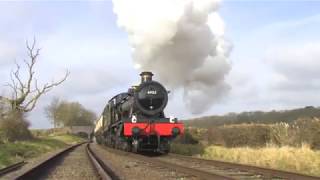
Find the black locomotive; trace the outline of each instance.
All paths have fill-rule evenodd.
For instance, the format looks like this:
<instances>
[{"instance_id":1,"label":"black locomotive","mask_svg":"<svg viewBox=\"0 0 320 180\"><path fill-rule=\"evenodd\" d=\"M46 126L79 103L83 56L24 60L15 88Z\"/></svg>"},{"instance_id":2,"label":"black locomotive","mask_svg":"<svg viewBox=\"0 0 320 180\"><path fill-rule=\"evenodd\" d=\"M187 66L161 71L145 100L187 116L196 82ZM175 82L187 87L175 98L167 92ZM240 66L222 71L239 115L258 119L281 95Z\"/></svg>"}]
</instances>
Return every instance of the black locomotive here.
<instances>
[{"instance_id":1,"label":"black locomotive","mask_svg":"<svg viewBox=\"0 0 320 180\"><path fill-rule=\"evenodd\" d=\"M141 84L137 86L132 86L127 92L119 94L110 99L95 127L95 137L97 142L105 144L112 147L129 151L150 151L169 152L170 148L170 141L180 134L184 132L184 126L175 118L166 118L164 112L166 106L168 101L168 92L160 83L152 80L153 73L149 72L143 72L140 74L141 78Z\"/></svg>"}]
</instances>

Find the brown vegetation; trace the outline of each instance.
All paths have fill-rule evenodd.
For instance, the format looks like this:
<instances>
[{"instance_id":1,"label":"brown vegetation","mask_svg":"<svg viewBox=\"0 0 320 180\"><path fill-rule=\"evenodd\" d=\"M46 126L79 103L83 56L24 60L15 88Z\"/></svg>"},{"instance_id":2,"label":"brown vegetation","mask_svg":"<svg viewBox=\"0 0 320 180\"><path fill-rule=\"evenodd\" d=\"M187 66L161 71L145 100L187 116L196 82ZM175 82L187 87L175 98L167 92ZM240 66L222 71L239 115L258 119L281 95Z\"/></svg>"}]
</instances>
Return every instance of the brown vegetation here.
<instances>
[{"instance_id":1,"label":"brown vegetation","mask_svg":"<svg viewBox=\"0 0 320 180\"><path fill-rule=\"evenodd\" d=\"M215 127L210 127L209 129L189 127L186 130L184 135L177 138L174 142L172 148L174 152L189 155L201 154L204 148L211 145L228 147L229 148L243 147L262 148L271 146L274 147L296 147L298 148L306 145L312 149L320 149L320 120L315 117L311 118L301 118L291 123L260 124L243 124L227 125Z\"/></svg>"},{"instance_id":2,"label":"brown vegetation","mask_svg":"<svg viewBox=\"0 0 320 180\"><path fill-rule=\"evenodd\" d=\"M270 140L270 127L267 125L247 124L243 124L241 125L233 125L223 126L215 128L210 128L208 131L208 142L211 144L217 144L222 145L228 147L251 146L255 147L260 146L265 146Z\"/></svg>"},{"instance_id":3,"label":"brown vegetation","mask_svg":"<svg viewBox=\"0 0 320 180\"><path fill-rule=\"evenodd\" d=\"M180 138L180 142L189 141L201 142L202 144L206 144L221 145L227 147L264 147L271 144L280 147L285 146L300 147L304 144L308 144L312 149L320 149L320 120L315 117L311 118L301 118L294 121L290 123L283 123L283 122L272 124L241 124L227 125L212 127L207 128L209 129L199 128L195 128L191 127L187 128L185 135Z\"/></svg>"},{"instance_id":4,"label":"brown vegetation","mask_svg":"<svg viewBox=\"0 0 320 180\"><path fill-rule=\"evenodd\" d=\"M311 149L306 145L299 147L290 147L286 146L282 147L277 147L269 146L262 148L241 147L233 148L227 148L213 145L213 146L206 147L204 152L201 157L209 159L219 160L253 165L257 166L261 166L270 168L283 170L296 172L313 175L320 176L320 151L316 151Z\"/></svg>"},{"instance_id":5,"label":"brown vegetation","mask_svg":"<svg viewBox=\"0 0 320 180\"><path fill-rule=\"evenodd\" d=\"M172 147L172 152L187 155L197 155L204 158L240 163L279 169L320 176L319 172L320 158L320 121L318 117L314 116L305 116L301 115L301 117L287 123L283 121L279 121L275 123L241 123L231 124L227 123L213 126L208 124L209 121L201 121L197 122L197 127L187 127L185 135L178 139L179 141L174 143ZM308 107L306 111L317 113L314 108ZM252 119L253 122L258 122L261 120L256 119ZM299 116L295 113L300 111L295 110L293 114ZM284 111L287 115L291 113Z\"/></svg>"},{"instance_id":6,"label":"brown vegetation","mask_svg":"<svg viewBox=\"0 0 320 180\"><path fill-rule=\"evenodd\" d=\"M297 109L289 110L276 111L274 110L269 112L257 111L250 112L234 113L230 113L226 115L220 116L210 116L192 119L185 122L187 126L202 128L214 127L219 126L225 125L244 124L249 124L253 123L260 124L273 124L282 122L287 123L291 123L299 118L314 117L320 118L320 107L307 106L307 107Z\"/></svg>"},{"instance_id":7,"label":"brown vegetation","mask_svg":"<svg viewBox=\"0 0 320 180\"><path fill-rule=\"evenodd\" d=\"M320 129L320 120L317 118L302 118L290 123L263 124L247 124L229 125L216 127L208 129L208 140L209 144L222 145L228 147L242 147L246 146L255 147L262 147L271 144L279 146L293 146L298 147L304 144L309 144L313 148L319 148L320 135L319 137Z\"/></svg>"},{"instance_id":8,"label":"brown vegetation","mask_svg":"<svg viewBox=\"0 0 320 180\"><path fill-rule=\"evenodd\" d=\"M13 111L9 113L8 114L8 115L0 119L0 142L6 142L10 141L23 140L30 139L32 136L29 130L28 131L29 124L25 119L24 115L25 114L18 111Z\"/></svg>"}]
</instances>

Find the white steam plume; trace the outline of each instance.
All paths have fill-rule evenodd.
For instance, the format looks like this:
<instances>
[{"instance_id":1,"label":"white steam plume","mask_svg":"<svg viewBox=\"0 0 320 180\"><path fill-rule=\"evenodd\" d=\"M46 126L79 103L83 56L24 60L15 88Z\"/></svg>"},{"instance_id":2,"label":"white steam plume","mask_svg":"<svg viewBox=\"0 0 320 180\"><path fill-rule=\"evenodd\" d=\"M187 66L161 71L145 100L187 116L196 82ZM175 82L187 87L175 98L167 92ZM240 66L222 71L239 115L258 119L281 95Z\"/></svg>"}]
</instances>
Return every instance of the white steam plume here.
<instances>
[{"instance_id":1,"label":"white steam plume","mask_svg":"<svg viewBox=\"0 0 320 180\"><path fill-rule=\"evenodd\" d=\"M133 52L133 58L136 69L147 71L151 71L160 77L161 81L173 88L183 88L184 92L184 97L187 107L194 113L201 113L211 107L211 105L219 100L230 88L223 80L230 69L230 65L227 60L232 46L224 38L224 24L217 11L220 1L214 0L113 0L114 10L118 17L118 24L128 32L129 39Z\"/></svg>"}]
</instances>

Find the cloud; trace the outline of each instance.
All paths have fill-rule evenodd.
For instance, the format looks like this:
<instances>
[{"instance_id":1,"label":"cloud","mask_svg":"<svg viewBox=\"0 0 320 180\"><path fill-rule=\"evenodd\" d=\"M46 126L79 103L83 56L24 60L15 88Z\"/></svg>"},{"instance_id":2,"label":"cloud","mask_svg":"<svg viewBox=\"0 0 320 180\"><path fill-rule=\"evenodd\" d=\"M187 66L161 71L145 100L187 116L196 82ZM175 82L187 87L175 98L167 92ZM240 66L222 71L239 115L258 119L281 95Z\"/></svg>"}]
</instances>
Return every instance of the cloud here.
<instances>
[{"instance_id":1,"label":"cloud","mask_svg":"<svg viewBox=\"0 0 320 180\"><path fill-rule=\"evenodd\" d=\"M81 96L93 94L98 94L107 91L112 88L115 88L123 86L127 84L129 84L128 83L125 78L123 78L114 73L104 70L106 69L100 68L95 67L93 68L85 68L71 69L70 71L71 73L68 79L65 83L63 89L63 90L66 94Z\"/></svg>"},{"instance_id":2,"label":"cloud","mask_svg":"<svg viewBox=\"0 0 320 180\"><path fill-rule=\"evenodd\" d=\"M283 109L292 108L310 105L319 106L320 96L316 96L320 88L320 70L317 69L320 67L320 37L316 35L320 28L320 15L316 14L308 17L293 18L288 20L275 22L261 26L244 33L234 41L234 49L230 58L232 61L232 69L227 77L227 81L232 87L229 96L226 97L225 103L211 109L211 112L219 112L218 108L223 112L237 111Z\"/></svg>"},{"instance_id":3,"label":"cloud","mask_svg":"<svg viewBox=\"0 0 320 180\"><path fill-rule=\"evenodd\" d=\"M309 42L311 43L294 44L296 45L289 44L284 47L278 47L275 49L269 50L268 56L266 60L273 68L275 72L280 74L284 76L287 80L294 80L297 82L308 80L308 82L312 82L314 80L320 80L320 73L319 69L320 65L320 42Z\"/></svg>"},{"instance_id":4,"label":"cloud","mask_svg":"<svg viewBox=\"0 0 320 180\"><path fill-rule=\"evenodd\" d=\"M269 97L273 104L277 104L284 107L292 107L312 105L319 106L320 97L315 95L320 88L320 72L318 67L320 67L320 40L319 36L315 36L316 32L320 29L320 15L318 14L312 16L286 22L269 25L266 31L261 31L267 33L267 30L271 32L272 36L267 36L268 40L265 47L265 51L264 55L261 59L263 63L269 71L269 77L265 82L266 86L265 95Z\"/></svg>"},{"instance_id":5,"label":"cloud","mask_svg":"<svg viewBox=\"0 0 320 180\"><path fill-rule=\"evenodd\" d=\"M8 65L13 62L17 53L16 50L13 45L9 44L5 42L1 42L0 40L0 67L2 67L2 68Z\"/></svg>"},{"instance_id":6,"label":"cloud","mask_svg":"<svg viewBox=\"0 0 320 180\"><path fill-rule=\"evenodd\" d=\"M282 94L294 94L299 95L305 97L311 97L307 94L312 94L320 89L320 69L319 71L320 63L320 42L316 43L300 44L293 45L289 45L286 47L278 48L269 52L270 55L265 59L271 66L273 70L273 80L270 84L271 89ZM313 102L312 98L308 101ZM293 96L289 98L298 98Z\"/></svg>"}]
</instances>

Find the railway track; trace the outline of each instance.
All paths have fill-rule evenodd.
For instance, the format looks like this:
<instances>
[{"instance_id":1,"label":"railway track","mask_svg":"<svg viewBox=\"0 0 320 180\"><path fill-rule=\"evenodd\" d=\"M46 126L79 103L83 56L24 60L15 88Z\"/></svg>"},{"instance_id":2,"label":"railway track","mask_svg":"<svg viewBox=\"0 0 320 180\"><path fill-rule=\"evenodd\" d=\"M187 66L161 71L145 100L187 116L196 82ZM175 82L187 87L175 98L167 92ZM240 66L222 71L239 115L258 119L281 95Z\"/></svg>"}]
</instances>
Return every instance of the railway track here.
<instances>
[{"instance_id":1,"label":"railway track","mask_svg":"<svg viewBox=\"0 0 320 180\"><path fill-rule=\"evenodd\" d=\"M106 180L118 180L120 179L118 175L113 171L110 164L107 164L100 159L92 150L90 147L90 144L87 144L87 152L90 159L95 168L100 176L101 179Z\"/></svg>"},{"instance_id":2,"label":"railway track","mask_svg":"<svg viewBox=\"0 0 320 180\"><path fill-rule=\"evenodd\" d=\"M168 153L167 158L174 159L178 160L182 162L191 163L205 164L211 166L219 167L223 169L235 169L246 174L257 174L261 177L265 179L281 179L300 180L319 180L320 178L320 177L318 177L307 175L291 172L260 167L248 165L233 163L221 161L213 160L209 160L186 156L175 154L169 154Z\"/></svg>"},{"instance_id":3,"label":"railway track","mask_svg":"<svg viewBox=\"0 0 320 180\"><path fill-rule=\"evenodd\" d=\"M167 162L157 158L138 154L131 153L109 148L107 147L101 147L105 150L115 154L132 158L161 167L177 171L183 173L192 177L191 179L206 179L210 180L217 179L230 180L235 179L226 175L210 172L204 171L200 169L196 169L191 167L186 166Z\"/></svg>"},{"instance_id":4,"label":"railway track","mask_svg":"<svg viewBox=\"0 0 320 180\"><path fill-rule=\"evenodd\" d=\"M80 146L84 144L85 143L80 143L75 145L74 145L63 150L56 154L41 162L30 169L27 170L23 172L19 175L14 178L15 179L19 180L28 179L40 179L39 177L45 176L44 175L56 161L61 159L62 158L70 152Z\"/></svg>"},{"instance_id":5,"label":"railway track","mask_svg":"<svg viewBox=\"0 0 320 180\"><path fill-rule=\"evenodd\" d=\"M241 179L245 180L252 179L256 180L259 179L271 179L278 180L282 179L299 180L319 180L319 177L305 175L289 172L270 169L252 166L231 163L218 161L208 160L173 154L161 156L135 154L121 151L105 147L101 147L104 149L112 153L137 159L154 165L171 169L190 175L198 179Z\"/></svg>"},{"instance_id":6,"label":"railway track","mask_svg":"<svg viewBox=\"0 0 320 180\"><path fill-rule=\"evenodd\" d=\"M89 143L81 143L65 149L54 155L48 158L28 169L21 172L14 176L4 176L4 179L14 179L18 180L31 179L35 180L38 179L92 179L115 180L119 179L116 173L114 173L110 167L110 164L107 164L100 160L100 159L90 147ZM12 172L14 170L9 170L11 171L6 171L6 173ZM12 169L18 169L13 167Z\"/></svg>"},{"instance_id":7,"label":"railway track","mask_svg":"<svg viewBox=\"0 0 320 180\"><path fill-rule=\"evenodd\" d=\"M3 176L4 176L4 175L17 170L19 169L27 163L25 161L21 161L21 162L16 163L12 165L6 167L2 169L0 169L0 177Z\"/></svg>"},{"instance_id":8,"label":"railway track","mask_svg":"<svg viewBox=\"0 0 320 180\"><path fill-rule=\"evenodd\" d=\"M258 167L212 160L208 160L174 154L162 155L144 155L131 153L117 150L102 146L98 146L101 150L127 158L132 158L142 162L151 164L156 167L163 168L185 174L185 179L236 179L279 179L302 180L302 179L311 180L319 179L319 177L310 176L294 173ZM101 179L105 180L114 179L116 180L124 178L119 176L119 171L115 172L115 170L109 163L105 161L106 157L102 157L101 154L94 152L98 149L93 150L88 143L81 143L66 149L56 154L17 176L9 179L83 179ZM24 165L26 162L21 162L17 164L2 170L0 172L7 173L17 169Z\"/></svg>"}]
</instances>

